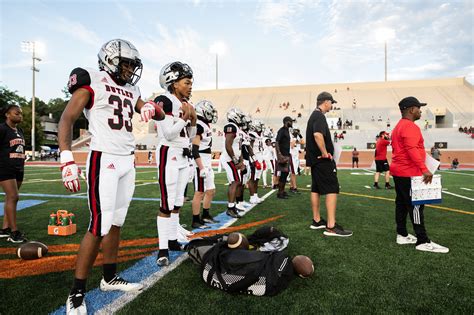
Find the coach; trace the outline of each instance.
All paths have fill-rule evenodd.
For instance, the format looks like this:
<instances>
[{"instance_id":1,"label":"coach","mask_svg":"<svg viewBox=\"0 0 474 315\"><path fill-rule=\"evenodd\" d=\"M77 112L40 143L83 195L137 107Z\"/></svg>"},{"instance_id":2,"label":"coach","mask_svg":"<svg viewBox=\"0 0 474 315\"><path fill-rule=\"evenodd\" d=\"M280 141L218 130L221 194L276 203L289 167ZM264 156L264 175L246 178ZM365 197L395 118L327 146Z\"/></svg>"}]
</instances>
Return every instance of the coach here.
<instances>
[{"instance_id":1,"label":"coach","mask_svg":"<svg viewBox=\"0 0 474 315\"><path fill-rule=\"evenodd\" d=\"M290 151L290 143L291 137L288 129L292 127L293 119L287 115L283 120L283 126L279 129L276 137L275 148L276 153L277 157L277 171L279 175L278 189L277 198L282 199L288 199L288 195L285 191L285 187L287 179L289 172L289 162L291 158Z\"/></svg>"},{"instance_id":2,"label":"coach","mask_svg":"<svg viewBox=\"0 0 474 315\"><path fill-rule=\"evenodd\" d=\"M441 253L447 253L450 249L430 241L427 235L424 224L424 205L412 205L411 200L411 176L423 176L424 183L431 183L433 175L427 168L425 164L426 154L424 146L424 140L420 129L414 122L420 119L421 115L421 107L428 105L425 103L421 103L414 97L406 97L400 101L399 106L402 117L392 132L392 163L390 167L390 171L394 179L396 194L396 206L397 244L416 244L417 250ZM409 214L417 237L407 233L406 222L407 214Z\"/></svg>"},{"instance_id":3,"label":"coach","mask_svg":"<svg viewBox=\"0 0 474 315\"><path fill-rule=\"evenodd\" d=\"M337 103L333 98L331 94L327 92L321 92L317 98L317 106L309 118L306 130L306 162L311 168L312 183L311 192L311 203L313 215L313 220L310 229L325 229L324 234L328 236L334 236L347 237L352 235L352 231L344 230L342 226L336 224L336 213L337 195L339 192L339 186L335 161L333 160L334 148L331 138L331 134L324 114L328 112L332 109L332 104ZM320 195L326 195L327 223L320 215Z\"/></svg>"}]
</instances>

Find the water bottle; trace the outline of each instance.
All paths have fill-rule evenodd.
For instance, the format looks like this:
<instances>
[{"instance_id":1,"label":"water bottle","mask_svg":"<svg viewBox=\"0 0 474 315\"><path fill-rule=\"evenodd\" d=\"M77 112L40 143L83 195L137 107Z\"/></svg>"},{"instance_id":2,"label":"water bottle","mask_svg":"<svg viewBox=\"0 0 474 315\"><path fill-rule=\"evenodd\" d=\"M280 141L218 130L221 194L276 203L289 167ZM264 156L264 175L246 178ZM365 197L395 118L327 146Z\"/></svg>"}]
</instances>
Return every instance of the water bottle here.
<instances>
[{"instance_id":1,"label":"water bottle","mask_svg":"<svg viewBox=\"0 0 474 315\"><path fill-rule=\"evenodd\" d=\"M56 221L57 217L55 213L53 211L50 215L49 221L49 225L56 225Z\"/></svg>"},{"instance_id":2,"label":"water bottle","mask_svg":"<svg viewBox=\"0 0 474 315\"><path fill-rule=\"evenodd\" d=\"M75 217L74 213L69 213L69 219L71 224L75 224Z\"/></svg>"}]
</instances>

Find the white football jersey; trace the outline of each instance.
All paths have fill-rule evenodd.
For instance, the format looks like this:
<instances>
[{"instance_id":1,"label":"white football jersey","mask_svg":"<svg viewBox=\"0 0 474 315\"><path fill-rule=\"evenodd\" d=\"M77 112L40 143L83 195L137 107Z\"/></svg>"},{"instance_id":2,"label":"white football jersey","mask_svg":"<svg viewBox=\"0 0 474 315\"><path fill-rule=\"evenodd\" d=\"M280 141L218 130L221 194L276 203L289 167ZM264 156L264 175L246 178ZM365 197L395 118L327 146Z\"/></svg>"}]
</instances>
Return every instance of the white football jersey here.
<instances>
[{"instance_id":1,"label":"white football jersey","mask_svg":"<svg viewBox=\"0 0 474 315\"><path fill-rule=\"evenodd\" d=\"M268 161L274 160L276 159L276 155L274 147L271 145L269 146L265 145L265 148L263 152L264 159Z\"/></svg>"},{"instance_id":2,"label":"white football jersey","mask_svg":"<svg viewBox=\"0 0 474 315\"><path fill-rule=\"evenodd\" d=\"M198 115L197 124L197 135L201 135L201 139L199 147L199 152L202 153L211 153L212 143L212 131L209 124L207 122L203 121L201 117L199 116Z\"/></svg>"},{"instance_id":3,"label":"white football jersey","mask_svg":"<svg viewBox=\"0 0 474 315\"><path fill-rule=\"evenodd\" d=\"M234 153L236 158L239 158L241 154L241 147L245 134L237 125L231 122L228 122L224 127L224 134L223 141L224 143L222 153L222 157L226 163L232 160L230 156L228 154L226 149L225 148L225 138L226 134L230 133L234 133L236 137L234 139L232 145L233 151Z\"/></svg>"},{"instance_id":4,"label":"white football jersey","mask_svg":"<svg viewBox=\"0 0 474 315\"><path fill-rule=\"evenodd\" d=\"M167 92L155 98L154 102L162 106L165 113L165 119L157 122L158 132L161 136L160 143L162 145L180 148L189 148L190 144L190 137L195 137L190 132L191 128L187 126L189 121L185 121L181 118L183 114L181 109L182 103L176 96L168 92Z\"/></svg>"},{"instance_id":5,"label":"white football jersey","mask_svg":"<svg viewBox=\"0 0 474 315\"><path fill-rule=\"evenodd\" d=\"M119 155L131 155L135 149L135 139L133 133L132 118L136 104L141 95L138 87L127 84L123 86L116 84L110 75L105 71L99 71L88 68L77 68L72 71L69 79L68 88L71 94L79 88L88 89L91 95L90 101L84 109L84 113L89 123L89 131L92 135L90 145L90 150Z\"/></svg>"},{"instance_id":6,"label":"white football jersey","mask_svg":"<svg viewBox=\"0 0 474 315\"><path fill-rule=\"evenodd\" d=\"M253 141L253 146L252 148L253 152L256 157L256 159L260 161L263 157L263 152L264 148L263 137L261 136L256 132L253 131L249 133L250 137L254 142Z\"/></svg>"}]
</instances>

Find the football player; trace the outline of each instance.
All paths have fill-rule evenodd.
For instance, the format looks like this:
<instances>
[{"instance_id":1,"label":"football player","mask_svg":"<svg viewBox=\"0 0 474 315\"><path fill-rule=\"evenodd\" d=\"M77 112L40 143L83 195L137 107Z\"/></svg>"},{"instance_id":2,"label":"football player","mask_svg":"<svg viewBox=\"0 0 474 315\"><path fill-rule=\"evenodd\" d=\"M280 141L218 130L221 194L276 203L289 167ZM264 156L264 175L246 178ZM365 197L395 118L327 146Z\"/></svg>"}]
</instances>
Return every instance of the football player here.
<instances>
[{"instance_id":1,"label":"football player","mask_svg":"<svg viewBox=\"0 0 474 315\"><path fill-rule=\"evenodd\" d=\"M272 143L272 139L271 141L272 135L270 134L266 134L265 137L265 144L263 154L264 162L265 164L263 168L263 172L262 176L263 180L263 188L270 187L270 189L273 185L273 178L275 171L274 164L275 156L274 149ZM267 174L270 169L271 179L270 181L271 183L272 184L267 186Z\"/></svg>"},{"instance_id":2,"label":"football player","mask_svg":"<svg viewBox=\"0 0 474 315\"><path fill-rule=\"evenodd\" d=\"M135 187L135 142L133 134L132 118L134 110L141 114L143 121L153 117L158 120L164 118L164 112L154 103L141 100L140 89L135 85L141 76L142 64L139 53L133 44L123 39L114 39L104 44L98 53L99 71L86 68L74 68L69 77L68 89L72 96L62 114L58 128L58 136L63 184L70 192L80 191L79 170L71 151L72 127L83 111L89 122L89 130L92 135L87 163L87 186L90 220L88 229L81 243L77 257L74 283L66 303L67 314L87 314L85 299L86 280L102 243L103 261L103 277L100 283L101 290L106 291L112 290L131 291L141 290L143 286L139 283L130 283L117 275L117 258L121 228L125 220Z\"/></svg>"},{"instance_id":3,"label":"football player","mask_svg":"<svg viewBox=\"0 0 474 315\"><path fill-rule=\"evenodd\" d=\"M241 146L241 154L243 161L244 166L241 172L242 177L241 183L237 186L236 195L236 211L245 211L249 203L244 201L244 196L245 188L248 184L251 197L254 193L254 187L249 183L251 175L251 166L254 160L252 158L254 154L253 153L252 147L250 142L251 140L249 133L250 129L250 125L252 121L251 115L245 115L243 118L243 122L241 128L242 137Z\"/></svg>"},{"instance_id":4,"label":"football player","mask_svg":"<svg viewBox=\"0 0 474 315\"><path fill-rule=\"evenodd\" d=\"M264 150L263 146L262 133L264 126L263 122L259 120L253 119L250 125L250 130L249 134L250 138L250 144L252 148L253 155L250 159L253 161L250 165L251 174L249 184L249 189L251 192L250 203L255 204L261 203L264 200L258 197L258 182L262 174L264 166L263 151Z\"/></svg>"},{"instance_id":5,"label":"football player","mask_svg":"<svg viewBox=\"0 0 474 315\"><path fill-rule=\"evenodd\" d=\"M241 154L241 145L244 135L240 128L244 125L245 120L245 116L241 110L237 108L231 108L227 113L227 123L224 127L224 149L220 157L220 161L227 175L227 179L229 184L228 189L228 208L226 214L234 218L241 218L236 209L236 197L237 189L240 185L242 181L242 176L241 171L245 168Z\"/></svg>"},{"instance_id":6,"label":"football player","mask_svg":"<svg viewBox=\"0 0 474 315\"><path fill-rule=\"evenodd\" d=\"M289 161L290 177L290 192L295 194L299 194L297 187L297 179L296 175L299 174L299 162L300 164L299 156L301 147L300 142L302 138L299 127L295 124L294 124L291 130L290 135L291 139L290 144L290 153L291 157Z\"/></svg>"},{"instance_id":7,"label":"football player","mask_svg":"<svg viewBox=\"0 0 474 315\"><path fill-rule=\"evenodd\" d=\"M195 108L197 116L197 130L196 135L192 141L192 154L195 162L194 173L194 189L195 191L192 203L193 220L192 225L193 228L209 228L204 223L217 223L209 212L212 200L215 193L214 172L211 165L212 159L211 155L212 139L212 132L210 124L215 124L218 118L216 109L211 101L203 100L196 104ZM201 202L203 202L203 213L201 218L200 215Z\"/></svg>"},{"instance_id":8,"label":"football player","mask_svg":"<svg viewBox=\"0 0 474 315\"><path fill-rule=\"evenodd\" d=\"M157 222L157 227L159 239L159 250L157 260L158 266L165 266L169 264L169 250L183 250L178 241L179 211L184 202L184 195L191 169L189 165L190 149L189 151L190 139L195 138L197 117L194 108L188 101L191 95L193 82L193 70L186 64L176 61L164 66L160 73L160 86L167 91L155 99L155 103L162 107L166 115L165 119L158 122L158 133L163 136L157 148L156 155L158 170L158 178L161 197L161 202Z\"/></svg>"}]
</instances>

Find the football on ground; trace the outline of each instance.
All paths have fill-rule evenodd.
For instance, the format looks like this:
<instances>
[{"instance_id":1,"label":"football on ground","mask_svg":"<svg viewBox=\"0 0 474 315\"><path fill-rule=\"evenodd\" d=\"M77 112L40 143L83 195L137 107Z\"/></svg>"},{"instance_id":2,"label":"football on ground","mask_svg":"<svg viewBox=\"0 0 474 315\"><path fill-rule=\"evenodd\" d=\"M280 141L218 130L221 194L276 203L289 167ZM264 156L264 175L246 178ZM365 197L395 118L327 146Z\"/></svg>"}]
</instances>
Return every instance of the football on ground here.
<instances>
[{"instance_id":1,"label":"football on ground","mask_svg":"<svg viewBox=\"0 0 474 315\"><path fill-rule=\"evenodd\" d=\"M40 242L34 241L30 241L20 246L17 250L17 255L20 259L29 260L37 259L42 257L46 255L48 251L48 247L44 244Z\"/></svg>"},{"instance_id":2,"label":"football on ground","mask_svg":"<svg viewBox=\"0 0 474 315\"><path fill-rule=\"evenodd\" d=\"M314 267L313 263L309 257L303 255L299 255L294 257L292 261L295 273L302 278L306 278L311 276L314 272Z\"/></svg>"},{"instance_id":3,"label":"football on ground","mask_svg":"<svg viewBox=\"0 0 474 315\"><path fill-rule=\"evenodd\" d=\"M229 234L227 241L228 245L229 248L234 249L249 249L249 244L248 240L245 235L241 233L235 232Z\"/></svg>"}]
</instances>

